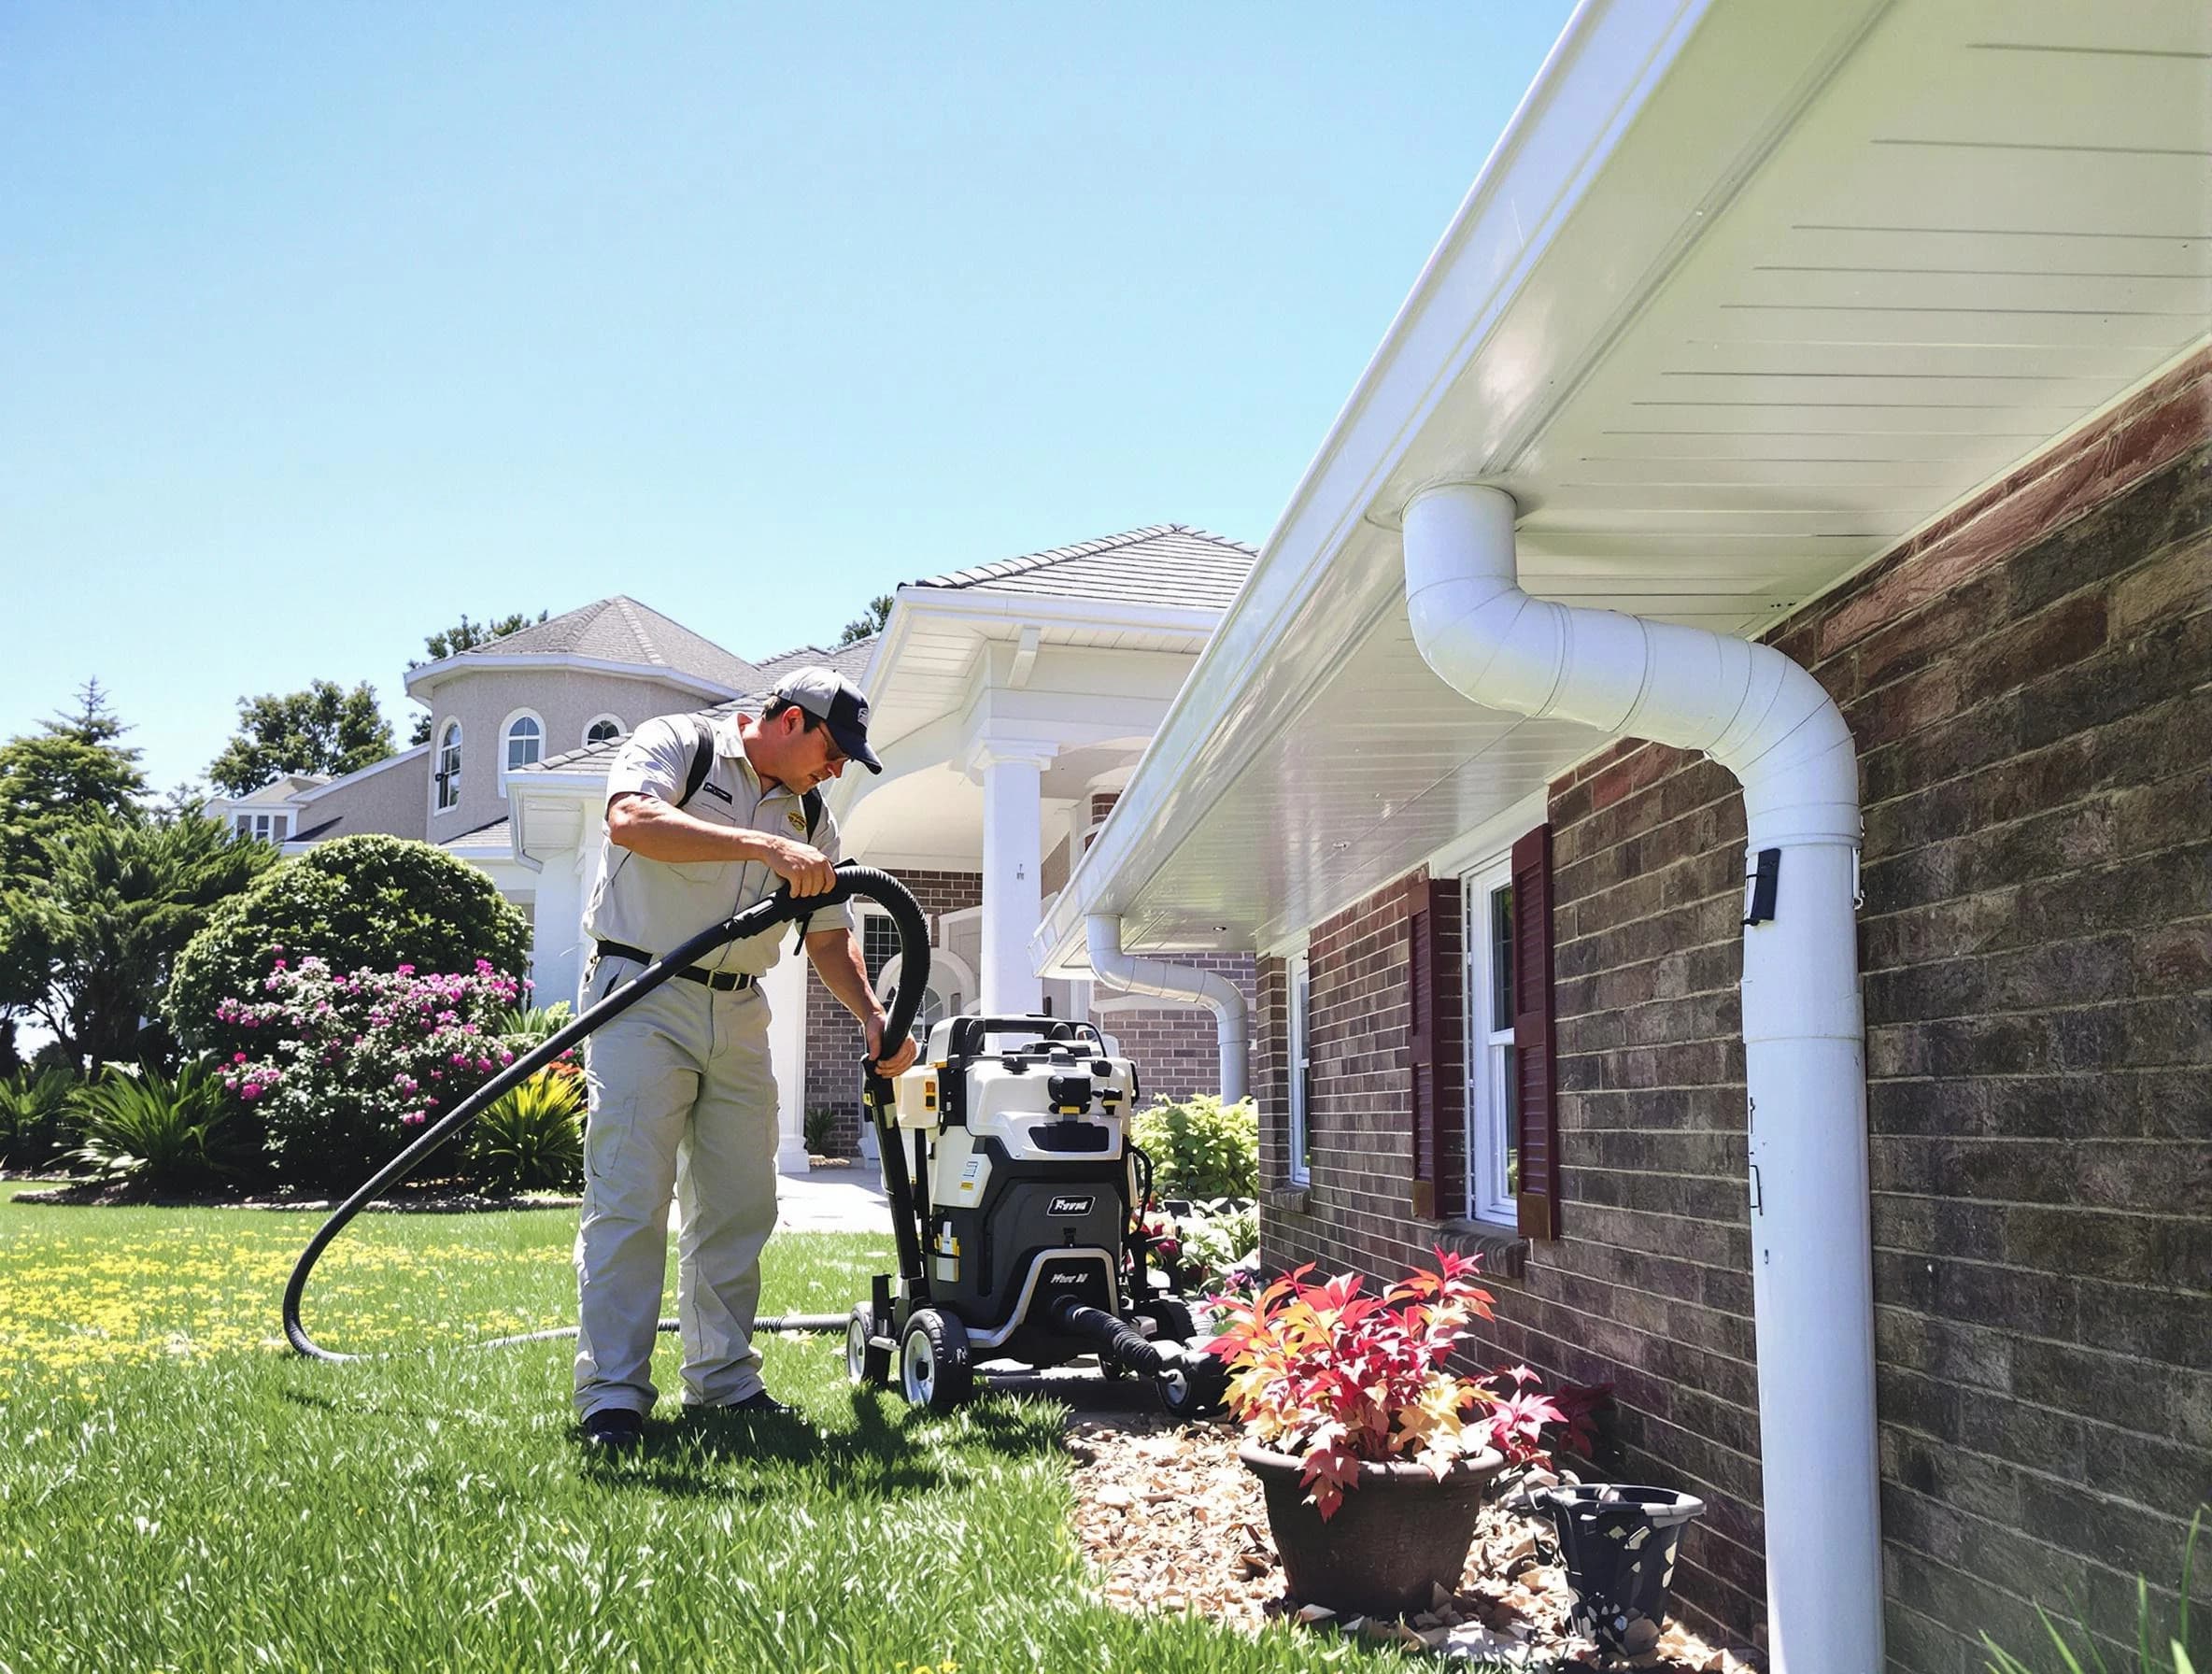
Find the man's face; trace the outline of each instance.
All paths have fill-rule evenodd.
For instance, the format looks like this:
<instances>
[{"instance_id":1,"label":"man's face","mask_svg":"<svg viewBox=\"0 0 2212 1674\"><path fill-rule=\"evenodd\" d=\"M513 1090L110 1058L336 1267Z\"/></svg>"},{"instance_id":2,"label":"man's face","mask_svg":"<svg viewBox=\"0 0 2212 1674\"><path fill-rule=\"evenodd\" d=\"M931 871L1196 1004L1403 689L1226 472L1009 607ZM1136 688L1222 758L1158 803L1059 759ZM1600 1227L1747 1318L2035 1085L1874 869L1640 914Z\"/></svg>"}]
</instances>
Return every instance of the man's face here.
<instances>
[{"instance_id":1,"label":"man's face","mask_svg":"<svg viewBox=\"0 0 2212 1674\"><path fill-rule=\"evenodd\" d=\"M775 777L795 793L802 794L823 782L839 778L848 759L837 745L826 723L816 720L810 729L803 712L793 706L776 718L783 760L773 771Z\"/></svg>"}]
</instances>

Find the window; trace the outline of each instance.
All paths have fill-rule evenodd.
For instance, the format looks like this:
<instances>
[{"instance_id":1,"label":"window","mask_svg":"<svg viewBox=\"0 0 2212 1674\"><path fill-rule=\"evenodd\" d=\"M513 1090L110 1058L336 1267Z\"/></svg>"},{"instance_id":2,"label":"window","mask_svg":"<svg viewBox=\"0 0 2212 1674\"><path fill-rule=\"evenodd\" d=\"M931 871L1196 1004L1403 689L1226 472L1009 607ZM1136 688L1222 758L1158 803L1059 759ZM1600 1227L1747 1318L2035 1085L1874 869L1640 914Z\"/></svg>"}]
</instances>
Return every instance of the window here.
<instances>
[{"instance_id":1,"label":"window","mask_svg":"<svg viewBox=\"0 0 2212 1674\"><path fill-rule=\"evenodd\" d=\"M290 816L288 812L240 813L234 816L234 829L236 836L281 844L288 839Z\"/></svg>"},{"instance_id":2,"label":"window","mask_svg":"<svg viewBox=\"0 0 2212 1674\"><path fill-rule=\"evenodd\" d=\"M509 718L504 736L503 773L511 773L540 760L544 731L542 723L534 715L524 713Z\"/></svg>"},{"instance_id":3,"label":"window","mask_svg":"<svg viewBox=\"0 0 2212 1674\"><path fill-rule=\"evenodd\" d=\"M1519 1183L1518 1068L1515 1043L1513 965L1515 928L1513 879L1509 862L1502 858L1464 875L1462 889L1465 915L1466 1098L1467 1125L1465 1198L1468 1215L1481 1220L1514 1224Z\"/></svg>"},{"instance_id":4,"label":"window","mask_svg":"<svg viewBox=\"0 0 2212 1674\"><path fill-rule=\"evenodd\" d=\"M1311 971L1309 955L1301 952L1287 961L1287 1050L1289 1124L1288 1142L1288 1175L1293 1184L1308 1184L1312 1178L1312 1150L1311 1128L1312 1068L1310 1035Z\"/></svg>"},{"instance_id":5,"label":"window","mask_svg":"<svg viewBox=\"0 0 2212 1674\"><path fill-rule=\"evenodd\" d=\"M584 732L584 743L588 747L625 737L625 728L619 718L611 715L603 715L592 720Z\"/></svg>"},{"instance_id":6,"label":"window","mask_svg":"<svg viewBox=\"0 0 2212 1674\"><path fill-rule=\"evenodd\" d=\"M460 802L461 783L462 731L461 723L450 720L442 731L433 772L434 808L441 812L455 808Z\"/></svg>"}]
</instances>

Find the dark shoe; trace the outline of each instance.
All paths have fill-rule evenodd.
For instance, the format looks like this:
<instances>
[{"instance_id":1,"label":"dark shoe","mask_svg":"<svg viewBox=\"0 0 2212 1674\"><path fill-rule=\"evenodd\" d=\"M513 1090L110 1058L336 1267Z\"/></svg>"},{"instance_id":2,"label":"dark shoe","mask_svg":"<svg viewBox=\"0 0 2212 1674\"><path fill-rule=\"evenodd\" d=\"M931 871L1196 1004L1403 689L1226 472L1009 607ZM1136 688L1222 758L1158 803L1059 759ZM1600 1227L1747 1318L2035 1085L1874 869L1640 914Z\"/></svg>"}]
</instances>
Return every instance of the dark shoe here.
<instances>
[{"instance_id":1,"label":"dark shoe","mask_svg":"<svg viewBox=\"0 0 2212 1674\"><path fill-rule=\"evenodd\" d=\"M594 1411L584 1418L580 1427L582 1440L588 1446L610 1450L626 1450L636 1446L643 1440L644 1416L629 1408L604 1407Z\"/></svg>"},{"instance_id":2,"label":"dark shoe","mask_svg":"<svg viewBox=\"0 0 2212 1674\"><path fill-rule=\"evenodd\" d=\"M799 1410L775 1399L764 1387L744 1399L728 1403L707 1404L692 1409L695 1412L777 1418L799 1419L801 1415Z\"/></svg>"}]
</instances>

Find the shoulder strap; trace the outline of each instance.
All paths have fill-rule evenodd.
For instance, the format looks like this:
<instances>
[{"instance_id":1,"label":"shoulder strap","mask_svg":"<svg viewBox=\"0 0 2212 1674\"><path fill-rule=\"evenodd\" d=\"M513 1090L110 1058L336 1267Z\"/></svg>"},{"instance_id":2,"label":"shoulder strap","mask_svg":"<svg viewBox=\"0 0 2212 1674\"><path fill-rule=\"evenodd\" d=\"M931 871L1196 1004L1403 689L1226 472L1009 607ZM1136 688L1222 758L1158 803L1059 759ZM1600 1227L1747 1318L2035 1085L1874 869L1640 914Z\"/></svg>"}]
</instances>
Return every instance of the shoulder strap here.
<instances>
[{"instance_id":1,"label":"shoulder strap","mask_svg":"<svg viewBox=\"0 0 2212 1674\"><path fill-rule=\"evenodd\" d=\"M806 834L810 844L815 837L824 812L824 800L818 788L810 788L802 797L802 807L804 815Z\"/></svg>"},{"instance_id":2,"label":"shoulder strap","mask_svg":"<svg viewBox=\"0 0 2212 1674\"><path fill-rule=\"evenodd\" d=\"M712 723L704 717L695 715L687 717L695 731L695 744L683 794L675 805L681 809L695 796L712 771L715 756L715 738Z\"/></svg>"}]
</instances>

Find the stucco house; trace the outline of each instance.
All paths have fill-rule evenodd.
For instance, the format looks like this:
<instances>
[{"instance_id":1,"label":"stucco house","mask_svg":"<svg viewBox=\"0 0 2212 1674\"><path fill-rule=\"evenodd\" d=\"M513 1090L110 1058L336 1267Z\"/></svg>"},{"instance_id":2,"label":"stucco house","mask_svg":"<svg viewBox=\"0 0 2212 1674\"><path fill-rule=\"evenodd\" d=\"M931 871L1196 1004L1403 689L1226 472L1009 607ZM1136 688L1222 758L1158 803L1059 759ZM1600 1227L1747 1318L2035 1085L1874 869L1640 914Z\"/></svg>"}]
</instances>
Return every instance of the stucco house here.
<instances>
[{"instance_id":1,"label":"stucco house","mask_svg":"<svg viewBox=\"0 0 2212 1674\"><path fill-rule=\"evenodd\" d=\"M1627 1471L1708 1500L1675 1579L1681 1608L1723 1631L1762 1634L1791 1674L1966 1674L1984 1631L2033 1657L2035 1602L2082 1609L2131 1667L2137 1572L2169 1610L2190 1511L2212 1497L2212 11L2184 0L2106 7L1814 0L1588 1L1578 11L1418 279L1137 770L1043 916L1030 951L1048 981L1080 983L1101 945L1176 962L1256 953L1266 1256L1386 1276L1441 1242L1484 1255L1498 1307L1478 1357L1612 1387Z\"/></svg>"},{"instance_id":2,"label":"stucco house","mask_svg":"<svg viewBox=\"0 0 2212 1674\"><path fill-rule=\"evenodd\" d=\"M1223 1032L1215 1013L1232 1008L1240 1032L1253 995L1250 954L1224 955L1209 1000L1095 990L1091 980L1039 979L1028 948L1040 915L1113 804L1253 563L1252 548L1183 525L1156 525L901 585L879 636L834 650L804 646L753 667L745 692L706 713L749 709L784 671L811 661L830 664L860 683L872 700L871 733L884 773L848 773L827 792L848 857L894 872L913 889L931 922L932 963L924 1021L958 1010L1036 1011L1097 1019L1138 1062L1147 1090L1173 1094L1220 1089ZM541 999L574 994L588 954L579 922L603 838L605 774L617 745L613 740L547 757L510 775L507 836L514 863L532 872L537 929L534 977ZM784 1108L781 1167L805 1170L804 1114L831 1111L847 1141L872 1154L858 1121L860 1033L801 959L785 958L764 983ZM863 948L880 986L898 981L890 921L862 911Z\"/></svg>"},{"instance_id":3,"label":"stucco house","mask_svg":"<svg viewBox=\"0 0 2212 1674\"><path fill-rule=\"evenodd\" d=\"M507 833L512 774L544 758L625 737L643 720L733 698L756 685L755 666L635 600L618 596L592 603L502 638L408 671L404 688L432 713L431 740L341 778L290 774L244 797L214 799L206 811L246 834L278 844L290 855L342 835L376 831L436 843L488 872L508 900L534 914L537 873L516 860Z\"/></svg>"}]
</instances>

